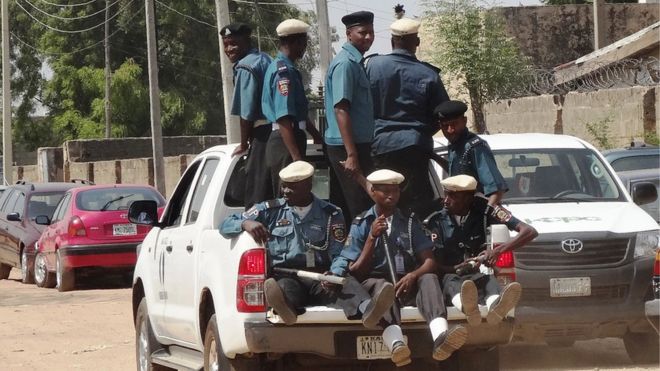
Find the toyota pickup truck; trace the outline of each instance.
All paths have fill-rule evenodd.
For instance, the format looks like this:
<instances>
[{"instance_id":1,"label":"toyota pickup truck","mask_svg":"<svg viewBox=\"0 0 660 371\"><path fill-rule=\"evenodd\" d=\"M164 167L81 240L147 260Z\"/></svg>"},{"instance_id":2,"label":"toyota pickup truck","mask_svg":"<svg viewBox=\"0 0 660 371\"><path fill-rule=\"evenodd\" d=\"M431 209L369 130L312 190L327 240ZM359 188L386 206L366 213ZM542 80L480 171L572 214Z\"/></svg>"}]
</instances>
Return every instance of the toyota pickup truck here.
<instances>
[{"instance_id":1,"label":"toyota pickup truck","mask_svg":"<svg viewBox=\"0 0 660 371\"><path fill-rule=\"evenodd\" d=\"M180 179L161 217L157 220L155 203L138 201L131 205L128 216L133 222L152 225L152 229L139 248L133 283L132 302L136 333L136 359L139 370L156 370L164 366L177 369L245 370L311 368L317 365L342 365L377 363L387 367L391 366L390 355L380 336L382 331L365 329L359 321L347 320L341 310L320 306L307 308L294 325L287 326L269 309L264 297L264 281L269 275L265 251L246 232L233 239L226 239L218 232L218 225L230 214L245 211L242 203L244 188L244 159L230 156L235 145L223 145L206 150L192 161ZM450 306L447 313L450 326L462 325L468 327L469 337L465 346L442 364L443 369L468 370L499 370L497 345L508 343L512 337L514 320L509 317L497 325L469 326L463 313ZM439 365L431 357L433 343L427 326L416 307L405 307L402 312L403 331L411 346L414 369L431 369ZM331 185L329 169L319 146L310 144L306 158L316 167L313 190L317 197L328 199ZM434 172L432 176L439 196L438 179ZM484 319L487 312L485 308L480 308Z\"/></svg>"}]
</instances>

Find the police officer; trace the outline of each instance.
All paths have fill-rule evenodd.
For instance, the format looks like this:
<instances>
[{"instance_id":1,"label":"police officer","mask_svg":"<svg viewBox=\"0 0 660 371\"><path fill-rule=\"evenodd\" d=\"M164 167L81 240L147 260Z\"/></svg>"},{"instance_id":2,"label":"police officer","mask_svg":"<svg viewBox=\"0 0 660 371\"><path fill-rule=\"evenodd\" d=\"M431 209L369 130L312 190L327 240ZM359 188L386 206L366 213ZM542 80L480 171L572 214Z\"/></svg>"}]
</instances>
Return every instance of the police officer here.
<instances>
[{"instance_id":1,"label":"police officer","mask_svg":"<svg viewBox=\"0 0 660 371\"><path fill-rule=\"evenodd\" d=\"M280 171L283 198L273 200L257 204L242 214L231 215L221 224L220 233L227 238L231 238L244 231L248 232L256 242L266 246L269 254L269 264L273 267L282 267L328 273L331 261L341 252L346 237L343 215L340 208L317 198L311 192L314 169L312 165L302 160L292 163ZM342 308L349 319L362 318L364 325L368 327L375 327L385 311L390 307L394 298L394 289L392 285L382 287L373 297L353 278L349 277L341 288L335 291L326 283L276 273L264 283L266 300L274 310L286 324L293 324L306 305L328 305ZM345 272L337 271L340 275Z\"/></svg>"},{"instance_id":2,"label":"police officer","mask_svg":"<svg viewBox=\"0 0 660 371\"><path fill-rule=\"evenodd\" d=\"M392 49L391 54L371 56L366 59L365 63L374 102L375 134L372 150L375 168L389 168L402 173L407 178L402 187L400 207L405 210L412 210L419 214L424 214L424 206L435 196L429 178L429 165L430 155L433 149L433 136L439 129L433 114L433 109L441 103L449 99L439 75L439 69L427 63L419 61L414 54L421 41L418 36L419 22L408 18L401 18L390 25Z\"/></svg>"},{"instance_id":3,"label":"police officer","mask_svg":"<svg viewBox=\"0 0 660 371\"><path fill-rule=\"evenodd\" d=\"M266 150L268 154L265 165L270 169L273 195L277 196L280 190L278 172L291 162L302 160L306 150L306 129L316 142L320 142L322 138L308 117L308 104L301 74L293 63L303 57L307 46L309 25L299 20L289 19L282 22L277 26L276 31L279 38L279 51L276 57L267 69L264 79L264 86L261 99L263 112L269 122L273 123L273 132L268 141Z\"/></svg>"},{"instance_id":4,"label":"police officer","mask_svg":"<svg viewBox=\"0 0 660 371\"><path fill-rule=\"evenodd\" d=\"M464 115L467 109L465 103L458 101L447 101L437 106L434 110L443 133L449 142L449 176L464 174L474 177L478 183L477 190L488 197L490 205L499 205L503 194L507 191L508 187L495 162L493 154L487 143L477 135L467 130L467 119Z\"/></svg>"},{"instance_id":5,"label":"police officer","mask_svg":"<svg viewBox=\"0 0 660 371\"><path fill-rule=\"evenodd\" d=\"M245 207L249 208L255 203L273 198L271 179L269 170L263 166L266 156L266 144L272 130L272 125L266 121L261 108L261 97L265 72L272 60L267 54L260 52L251 46L251 28L247 25L240 23L235 23L223 27L220 31L225 54L233 64L234 86L231 114L239 116L240 120L241 136L240 144L234 151L232 155L238 155L248 151L246 163L246 186L244 200Z\"/></svg>"},{"instance_id":6,"label":"police officer","mask_svg":"<svg viewBox=\"0 0 660 371\"><path fill-rule=\"evenodd\" d=\"M401 306L406 305L416 305L429 325L434 344L433 349L433 358L437 360L447 359L453 352L464 344L467 338L467 330L460 325L448 331L447 315L439 282L436 274L437 268L432 251L433 243L425 234L420 223L416 218L404 215L397 207L400 195L400 184L405 180L402 174L386 169L372 172L367 178L371 185L371 195L376 204L368 210L356 217L352 224L346 246L339 257L333 262L332 269L348 269L370 291L377 289L387 281L394 283L397 299L389 312L384 317L380 324L384 328L383 340L391 352L391 359L398 367L410 363L410 349L404 340L401 328Z\"/></svg>"},{"instance_id":7,"label":"police officer","mask_svg":"<svg viewBox=\"0 0 660 371\"><path fill-rule=\"evenodd\" d=\"M475 195L477 184L476 179L468 175L460 175L443 179L441 183L445 191L445 208L430 215L424 222L436 246L435 254L443 277L442 287L447 299L466 314L468 323L476 325L482 322L478 307L479 301L488 307L487 323L498 324L517 303L521 294L521 285L516 282L509 283L501 291L495 276L479 272L480 265L493 266L502 253L519 248L534 239L538 234L534 228L516 218L507 210L501 206L490 207L486 198ZM486 244L487 228L495 224L503 224L519 233L512 240L487 250Z\"/></svg>"},{"instance_id":8,"label":"police officer","mask_svg":"<svg viewBox=\"0 0 660 371\"><path fill-rule=\"evenodd\" d=\"M364 188L364 175L372 171L372 164L370 150L373 137L373 105L366 75L361 63L363 54L371 47L374 40L373 13L364 10L346 15L341 19L346 27L347 41L329 66L326 81L325 105L328 126L324 137L327 148L327 154L341 188L340 197L332 197L333 201L341 206L350 219L368 208L372 203Z\"/></svg>"}]
</instances>

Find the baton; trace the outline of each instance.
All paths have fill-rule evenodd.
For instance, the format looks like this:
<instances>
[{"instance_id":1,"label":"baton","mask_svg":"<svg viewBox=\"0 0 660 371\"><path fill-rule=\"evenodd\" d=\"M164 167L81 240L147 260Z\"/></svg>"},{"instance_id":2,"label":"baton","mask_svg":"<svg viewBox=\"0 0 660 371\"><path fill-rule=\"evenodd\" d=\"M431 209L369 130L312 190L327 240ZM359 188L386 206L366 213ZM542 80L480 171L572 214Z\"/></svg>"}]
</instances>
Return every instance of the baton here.
<instances>
[{"instance_id":1,"label":"baton","mask_svg":"<svg viewBox=\"0 0 660 371\"><path fill-rule=\"evenodd\" d=\"M388 235L386 231L384 231L382 240L386 255L386 259L388 267L391 280L393 285L396 285L397 281L398 281L391 255L391 252L389 248L387 240L388 240Z\"/></svg>"},{"instance_id":2,"label":"baton","mask_svg":"<svg viewBox=\"0 0 660 371\"><path fill-rule=\"evenodd\" d=\"M313 272L295 269L278 267L274 267L273 269L275 272L298 276L298 277L302 278L306 278L318 281L326 281L330 283L341 285L345 285L346 278L332 275L327 275L320 273Z\"/></svg>"}]
</instances>

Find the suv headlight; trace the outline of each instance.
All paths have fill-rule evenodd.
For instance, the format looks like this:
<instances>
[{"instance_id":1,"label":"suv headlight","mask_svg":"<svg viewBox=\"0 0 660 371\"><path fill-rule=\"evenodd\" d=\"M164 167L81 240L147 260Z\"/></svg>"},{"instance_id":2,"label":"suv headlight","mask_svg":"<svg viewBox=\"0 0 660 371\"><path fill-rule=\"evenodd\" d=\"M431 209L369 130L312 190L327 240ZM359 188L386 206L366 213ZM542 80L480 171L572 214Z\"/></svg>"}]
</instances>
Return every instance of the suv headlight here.
<instances>
[{"instance_id":1,"label":"suv headlight","mask_svg":"<svg viewBox=\"0 0 660 371\"><path fill-rule=\"evenodd\" d=\"M637 234L636 238L634 254L634 258L643 257L653 257L660 244L660 230L655 230L651 231L641 232Z\"/></svg>"}]
</instances>

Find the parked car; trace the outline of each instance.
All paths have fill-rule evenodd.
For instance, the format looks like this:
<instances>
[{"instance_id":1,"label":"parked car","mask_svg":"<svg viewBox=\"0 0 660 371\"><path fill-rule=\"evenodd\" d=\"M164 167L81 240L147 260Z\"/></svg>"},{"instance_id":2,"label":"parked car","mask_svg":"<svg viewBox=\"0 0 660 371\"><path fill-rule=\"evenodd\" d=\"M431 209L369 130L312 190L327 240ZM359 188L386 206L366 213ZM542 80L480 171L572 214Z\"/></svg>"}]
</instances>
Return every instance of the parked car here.
<instances>
[{"instance_id":1,"label":"parked car","mask_svg":"<svg viewBox=\"0 0 660 371\"><path fill-rule=\"evenodd\" d=\"M656 193L660 193L660 171L659 167L654 169L644 169L624 171L618 171L617 174L623 183L628 192L632 195L635 194L639 184L646 183L650 183L654 185L656 189ZM639 205L642 209L648 213L656 222L660 223L660 198L656 198L655 201Z\"/></svg>"},{"instance_id":2,"label":"parked car","mask_svg":"<svg viewBox=\"0 0 660 371\"><path fill-rule=\"evenodd\" d=\"M44 215L51 217L58 203L66 191L72 188L81 186L83 183L31 183L22 182L7 187L0 198L0 279L7 279L12 268L21 268L22 283L33 283L34 245L43 231L44 227L35 223L35 216Z\"/></svg>"},{"instance_id":3,"label":"parked car","mask_svg":"<svg viewBox=\"0 0 660 371\"><path fill-rule=\"evenodd\" d=\"M660 167L660 147L643 145L641 146L633 146L624 148L607 150L603 151L602 154L616 172L646 169L653 169L658 170Z\"/></svg>"},{"instance_id":4,"label":"parked car","mask_svg":"<svg viewBox=\"0 0 660 371\"><path fill-rule=\"evenodd\" d=\"M151 228L147 226L130 223L127 218L128 209L131 203L138 200L153 200L162 211L166 200L153 187L141 185L96 185L82 188L71 189L65 194L52 215L41 215L36 217L36 223L47 226L37 243L34 267L36 285L43 287L57 287L59 291L69 291L75 287L76 273L91 273L101 268L119 270L131 279L136 259L136 247L144 238Z\"/></svg>"}]
</instances>

